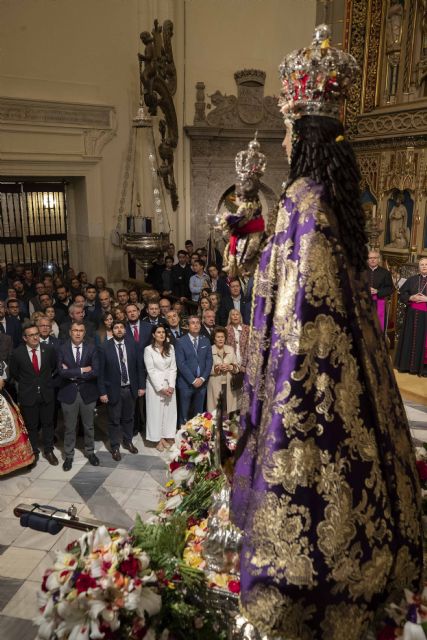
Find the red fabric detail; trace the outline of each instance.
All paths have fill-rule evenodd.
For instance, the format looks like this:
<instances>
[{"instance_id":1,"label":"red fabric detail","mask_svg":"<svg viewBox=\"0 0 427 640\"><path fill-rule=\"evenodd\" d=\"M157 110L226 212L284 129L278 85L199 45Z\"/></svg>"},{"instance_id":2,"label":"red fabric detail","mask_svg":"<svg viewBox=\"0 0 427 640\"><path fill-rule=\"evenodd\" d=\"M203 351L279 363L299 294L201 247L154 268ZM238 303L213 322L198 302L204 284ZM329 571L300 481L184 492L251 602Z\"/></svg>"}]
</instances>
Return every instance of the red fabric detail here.
<instances>
[{"instance_id":1,"label":"red fabric detail","mask_svg":"<svg viewBox=\"0 0 427 640\"><path fill-rule=\"evenodd\" d=\"M233 230L232 234L230 238L230 254L235 256L237 248L237 242L241 237L250 233L260 232L264 231L265 227L264 219L261 217L252 220L237 229Z\"/></svg>"},{"instance_id":2,"label":"red fabric detail","mask_svg":"<svg viewBox=\"0 0 427 640\"><path fill-rule=\"evenodd\" d=\"M34 370L37 375L40 373L39 365L37 356L36 349L32 349L32 365Z\"/></svg>"}]
</instances>

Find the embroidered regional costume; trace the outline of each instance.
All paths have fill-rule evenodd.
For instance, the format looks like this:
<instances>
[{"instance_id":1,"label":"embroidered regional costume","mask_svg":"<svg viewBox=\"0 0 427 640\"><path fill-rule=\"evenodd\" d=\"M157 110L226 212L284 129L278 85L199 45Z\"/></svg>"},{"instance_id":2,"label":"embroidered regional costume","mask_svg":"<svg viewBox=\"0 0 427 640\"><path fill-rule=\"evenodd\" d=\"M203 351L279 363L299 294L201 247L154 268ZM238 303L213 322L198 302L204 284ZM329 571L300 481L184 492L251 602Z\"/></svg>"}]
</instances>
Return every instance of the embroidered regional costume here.
<instances>
[{"instance_id":1,"label":"embroidered regional costume","mask_svg":"<svg viewBox=\"0 0 427 640\"><path fill-rule=\"evenodd\" d=\"M383 337L374 318L374 308L365 277L353 267L343 237L343 224L324 184L304 175L292 181L281 198L275 228L262 253L254 284L253 317L248 348L247 374L242 410L242 430L233 482L232 509L234 522L244 531L241 555L241 603L244 614L262 633L292 640L363 640L376 608L400 588L418 589L422 565L422 549L418 483L408 423L389 361ZM322 115L327 129L341 126L338 119L339 101L356 69L352 57L329 47L327 26L317 28L312 48L292 53L281 65L287 110L302 117L298 132ZM324 153L338 146L337 153L346 154L349 145L334 137L330 146L325 144Z\"/></svg>"}]
</instances>

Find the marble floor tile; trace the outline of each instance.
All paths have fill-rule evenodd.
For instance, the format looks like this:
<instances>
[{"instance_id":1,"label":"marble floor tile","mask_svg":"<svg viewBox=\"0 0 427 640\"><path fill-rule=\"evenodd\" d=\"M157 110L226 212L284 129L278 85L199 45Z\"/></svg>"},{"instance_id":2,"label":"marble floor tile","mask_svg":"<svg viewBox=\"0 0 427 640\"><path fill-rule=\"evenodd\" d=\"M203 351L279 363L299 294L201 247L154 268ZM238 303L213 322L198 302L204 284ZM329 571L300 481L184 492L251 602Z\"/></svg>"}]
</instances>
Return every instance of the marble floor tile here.
<instances>
[{"instance_id":1,"label":"marble floor tile","mask_svg":"<svg viewBox=\"0 0 427 640\"><path fill-rule=\"evenodd\" d=\"M44 500L48 500L52 498L58 494L66 485L66 481L51 480L45 479L46 480L38 479L29 485L25 490L21 492L21 496L23 497L36 495L40 502Z\"/></svg>"},{"instance_id":2,"label":"marble floor tile","mask_svg":"<svg viewBox=\"0 0 427 640\"><path fill-rule=\"evenodd\" d=\"M161 496L160 492L136 489L123 505L126 512L128 512L128 509L133 510L137 510L138 513L142 514L146 514L151 511L156 510Z\"/></svg>"},{"instance_id":3,"label":"marble floor tile","mask_svg":"<svg viewBox=\"0 0 427 640\"><path fill-rule=\"evenodd\" d=\"M13 496L7 495L0 495L0 513L8 509L8 506L13 499Z\"/></svg>"},{"instance_id":4,"label":"marble floor tile","mask_svg":"<svg viewBox=\"0 0 427 640\"><path fill-rule=\"evenodd\" d=\"M97 491L87 502L88 505L91 510L94 517L102 522L113 524L113 526L127 527L131 526L132 522L125 510L123 509L123 505L113 498L106 488L100 487Z\"/></svg>"},{"instance_id":5,"label":"marble floor tile","mask_svg":"<svg viewBox=\"0 0 427 640\"><path fill-rule=\"evenodd\" d=\"M104 484L103 487L118 503L122 505L132 494L134 489L133 488L129 488L118 486Z\"/></svg>"},{"instance_id":6,"label":"marble floor tile","mask_svg":"<svg viewBox=\"0 0 427 640\"><path fill-rule=\"evenodd\" d=\"M158 493L164 486L158 482L153 476L152 478L151 472L145 472L143 477L140 480L140 481L136 487L138 489L149 491L154 493Z\"/></svg>"},{"instance_id":7,"label":"marble floor tile","mask_svg":"<svg viewBox=\"0 0 427 640\"><path fill-rule=\"evenodd\" d=\"M6 605L19 589L24 582L22 579L17 579L1 577L0 580L0 612Z\"/></svg>"},{"instance_id":8,"label":"marble floor tile","mask_svg":"<svg viewBox=\"0 0 427 640\"><path fill-rule=\"evenodd\" d=\"M11 513L9 518L4 517L0 519L0 540L3 545L9 545L13 543L15 539L17 539L24 529L21 527L19 519Z\"/></svg>"},{"instance_id":9,"label":"marble floor tile","mask_svg":"<svg viewBox=\"0 0 427 640\"><path fill-rule=\"evenodd\" d=\"M39 479L44 480L53 480L64 481L68 482L73 477L77 474L86 463L85 459L82 460L74 461L72 468L66 472L62 469L62 462L60 459L60 464L57 466L48 465L50 466L40 474Z\"/></svg>"},{"instance_id":10,"label":"marble floor tile","mask_svg":"<svg viewBox=\"0 0 427 640\"><path fill-rule=\"evenodd\" d=\"M121 469L117 469L112 471L112 472L105 481L104 484L114 486L128 488L135 488L141 480L144 472L137 470Z\"/></svg>"},{"instance_id":11,"label":"marble floor tile","mask_svg":"<svg viewBox=\"0 0 427 640\"><path fill-rule=\"evenodd\" d=\"M12 476L5 476L0 478L0 494L4 495L16 496L33 484L29 476L27 476L25 471L21 471L11 475Z\"/></svg>"},{"instance_id":12,"label":"marble floor tile","mask_svg":"<svg viewBox=\"0 0 427 640\"><path fill-rule=\"evenodd\" d=\"M56 506L58 505L58 501L61 500L68 501L69 505L74 504L77 506L79 503L84 505L84 499L74 488L71 484L67 483L61 490L57 495L52 498L52 503Z\"/></svg>"},{"instance_id":13,"label":"marble floor tile","mask_svg":"<svg viewBox=\"0 0 427 640\"><path fill-rule=\"evenodd\" d=\"M56 550L52 549L43 555L44 556L28 577L28 580L36 582L40 585L46 570L52 567L56 559ZM56 545L58 541L58 536L56 536L54 543Z\"/></svg>"},{"instance_id":14,"label":"marble floor tile","mask_svg":"<svg viewBox=\"0 0 427 640\"><path fill-rule=\"evenodd\" d=\"M35 549L47 551L51 549L54 545L56 540L56 536L46 532L37 531L27 527L22 527L20 535L13 541L13 547L21 547L27 549Z\"/></svg>"},{"instance_id":15,"label":"marble floor tile","mask_svg":"<svg viewBox=\"0 0 427 640\"><path fill-rule=\"evenodd\" d=\"M3 615L5 616L0 616L0 637L4 640L36 640L37 636L37 629L30 620L16 618Z\"/></svg>"},{"instance_id":16,"label":"marble floor tile","mask_svg":"<svg viewBox=\"0 0 427 640\"><path fill-rule=\"evenodd\" d=\"M45 552L41 550L26 549L10 546L0 557L0 576L21 579L26 579L45 555Z\"/></svg>"},{"instance_id":17,"label":"marble floor tile","mask_svg":"<svg viewBox=\"0 0 427 640\"><path fill-rule=\"evenodd\" d=\"M416 422L423 426L427 429L427 412L407 406L406 409L408 420Z\"/></svg>"},{"instance_id":18,"label":"marble floor tile","mask_svg":"<svg viewBox=\"0 0 427 640\"><path fill-rule=\"evenodd\" d=\"M2 611L2 615L24 619L31 620L38 614L37 601L37 593L40 589L40 584L39 582L27 580L9 601Z\"/></svg>"}]
</instances>

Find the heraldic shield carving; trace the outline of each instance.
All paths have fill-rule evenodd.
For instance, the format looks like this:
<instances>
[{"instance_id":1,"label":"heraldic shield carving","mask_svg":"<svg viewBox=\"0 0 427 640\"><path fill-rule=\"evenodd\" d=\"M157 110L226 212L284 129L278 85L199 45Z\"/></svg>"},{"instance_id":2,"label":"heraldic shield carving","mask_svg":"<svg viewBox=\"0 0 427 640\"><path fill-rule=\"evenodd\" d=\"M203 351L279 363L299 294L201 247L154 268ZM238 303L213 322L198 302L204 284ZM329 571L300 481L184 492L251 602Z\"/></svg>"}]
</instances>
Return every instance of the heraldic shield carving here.
<instances>
[{"instance_id":1,"label":"heraldic shield carving","mask_svg":"<svg viewBox=\"0 0 427 640\"><path fill-rule=\"evenodd\" d=\"M246 126L252 128L256 125L260 129L276 129L283 126L283 119L279 110L276 97L264 96L264 87L266 75L264 71L256 69L245 69L235 72L234 76L237 87L237 97L233 95L224 95L219 90L210 96L213 109L205 118L204 113L204 87L203 83L198 83L198 102L196 102L196 109L199 104L203 106L201 110L197 112L197 118L195 122L199 125L204 123L216 127L239 127Z\"/></svg>"}]
</instances>

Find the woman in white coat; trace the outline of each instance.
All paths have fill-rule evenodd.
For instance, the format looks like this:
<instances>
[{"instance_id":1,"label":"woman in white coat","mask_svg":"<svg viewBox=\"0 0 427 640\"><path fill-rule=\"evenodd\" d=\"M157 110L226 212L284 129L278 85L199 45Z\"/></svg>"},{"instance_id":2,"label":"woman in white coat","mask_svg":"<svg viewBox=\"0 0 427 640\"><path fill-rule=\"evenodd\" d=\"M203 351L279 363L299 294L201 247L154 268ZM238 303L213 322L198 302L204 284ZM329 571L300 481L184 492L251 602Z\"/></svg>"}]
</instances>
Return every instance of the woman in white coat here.
<instances>
[{"instance_id":1,"label":"woman in white coat","mask_svg":"<svg viewBox=\"0 0 427 640\"><path fill-rule=\"evenodd\" d=\"M146 436L149 441L157 442L156 448L161 451L170 446L169 440L173 441L175 436L177 420L177 410L175 385L177 372L174 349L167 338L163 325L153 327L152 344L146 347L144 353L144 360L147 372L146 399Z\"/></svg>"}]
</instances>

